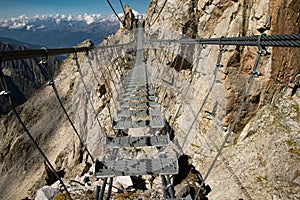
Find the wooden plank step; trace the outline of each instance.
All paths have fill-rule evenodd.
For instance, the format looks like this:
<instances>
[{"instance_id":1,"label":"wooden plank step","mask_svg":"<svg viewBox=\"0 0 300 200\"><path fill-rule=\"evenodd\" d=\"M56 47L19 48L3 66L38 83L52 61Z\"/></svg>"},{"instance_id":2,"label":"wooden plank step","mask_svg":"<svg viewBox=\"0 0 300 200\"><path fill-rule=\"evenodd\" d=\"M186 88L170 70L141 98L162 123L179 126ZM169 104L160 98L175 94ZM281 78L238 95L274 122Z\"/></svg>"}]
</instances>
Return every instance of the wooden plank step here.
<instances>
[{"instance_id":1,"label":"wooden plank step","mask_svg":"<svg viewBox=\"0 0 300 200\"><path fill-rule=\"evenodd\" d=\"M162 175L167 175L178 174L179 167L178 166L178 162L177 158L160 158L158 159L134 159L128 160L126 159L122 160L106 161L102 161L96 160L95 165L95 176L98 178L112 177L119 176L128 176L147 175L151 174Z\"/></svg>"},{"instance_id":2,"label":"wooden plank step","mask_svg":"<svg viewBox=\"0 0 300 200\"><path fill-rule=\"evenodd\" d=\"M106 147L111 149L115 148L134 147L143 147L150 146L159 147L168 146L169 144L170 138L169 140L169 135L159 135L157 136L143 136L135 137L131 136L115 137L107 137L106 140Z\"/></svg>"}]
</instances>

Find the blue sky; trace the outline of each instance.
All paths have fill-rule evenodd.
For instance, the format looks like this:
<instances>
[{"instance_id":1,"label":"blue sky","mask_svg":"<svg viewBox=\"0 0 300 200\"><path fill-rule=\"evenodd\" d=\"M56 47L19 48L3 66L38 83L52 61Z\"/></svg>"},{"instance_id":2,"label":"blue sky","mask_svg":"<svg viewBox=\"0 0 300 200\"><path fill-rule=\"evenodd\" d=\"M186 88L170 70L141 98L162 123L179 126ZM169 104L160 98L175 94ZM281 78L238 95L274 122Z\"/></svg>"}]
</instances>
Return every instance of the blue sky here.
<instances>
[{"instance_id":1,"label":"blue sky","mask_svg":"<svg viewBox=\"0 0 300 200\"><path fill-rule=\"evenodd\" d=\"M0 9L0 18L12 17L16 17L24 14L30 17L35 15L48 14L63 14L68 15L70 14L75 15L87 13L100 13L104 15L114 14L108 5L106 0L0 0L1 4ZM123 4L127 4L133 9L141 13L145 13L150 2L150 0L122 0ZM110 0L117 12L121 13L122 11L119 0Z\"/></svg>"}]
</instances>

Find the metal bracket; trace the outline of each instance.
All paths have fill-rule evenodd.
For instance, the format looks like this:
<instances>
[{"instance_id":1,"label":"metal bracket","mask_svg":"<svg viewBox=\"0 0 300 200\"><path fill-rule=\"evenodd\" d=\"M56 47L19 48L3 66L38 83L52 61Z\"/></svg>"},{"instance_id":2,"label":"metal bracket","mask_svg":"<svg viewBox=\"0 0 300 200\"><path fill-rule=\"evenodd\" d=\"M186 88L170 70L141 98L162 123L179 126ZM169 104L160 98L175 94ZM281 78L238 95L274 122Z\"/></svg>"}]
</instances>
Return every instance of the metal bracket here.
<instances>
[{"instance_id":1,"label":"metal bracket","mask_svg":"<svg viewBox=\"0 0 300 200\"><path fill-rule=\"evenodd\" d=\"M0 94L0 96L6 96L11 94L11 92L9 91L1 91Z\"/></svg>"},{"instance_id":2,"label":"metal bracket","mask_svg":"<svg viewBox=\"0 0 300 200\"><path fill-rule=\"evenodd\" d=\"M268 54L268 53L264 46L261 46L261 37L267 34L262 34L260 35L259 35L257 40L258 50L259 48L258 53L262 56L264 56Z\"/></svg>"},{"instance_id":3,"label":"metal bracket","mask_svg":"<svg viewBox=\"0 0 300 200\"><path fill-rule=\"evenodd\" d=\"M54 83L52 80L48 82L47 85L52 85L50 86L54 85Z\"/></svg>"},{"instance_id":4,"label":"metal bracket","mask_svg":"<svg viewBox=\"0 0 300 200\"><path fill-rule=\"evenodd\" d=\"M75 46L73 47L74 51L74 54L72 58L73 60L77 60L78 56L77 58L77 50Z\"/></svg>"},{"instance_id":5,"label":"metal bracket","mask_svg":"<svg viewBox=\"0 0 300 200\"><path fill-rule=\"evenodd\" d=\"M251 72L254 76L259 77L257 76L262 76L263 75L260 71L256 70Z\"/></svg>"}]
</instances>

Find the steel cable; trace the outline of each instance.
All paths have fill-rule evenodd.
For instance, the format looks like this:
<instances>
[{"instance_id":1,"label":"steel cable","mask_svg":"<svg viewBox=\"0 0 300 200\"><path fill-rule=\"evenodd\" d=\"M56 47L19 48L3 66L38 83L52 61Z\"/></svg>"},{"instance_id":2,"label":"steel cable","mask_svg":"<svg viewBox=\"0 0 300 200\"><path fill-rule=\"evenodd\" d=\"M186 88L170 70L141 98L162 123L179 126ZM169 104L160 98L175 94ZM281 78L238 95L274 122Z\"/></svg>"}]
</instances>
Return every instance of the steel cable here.
<instances>
[{"instance_id":1,"label":"steel cable","mask_svg":"<svg viewBox=\"0 0 300 200\"><path fill-rule=\"evenodd\" d=\"M107 135L103 130L103 128L99 120L94 106L90 96L89 92L87 88L87 86L84 80L80 65L78 61L78 59L76 49L75 50L74 57L73 59L75 60L77 68L77 70L80 76L81 81L84 87L86 95L91 106L93 113L100 128L104 136L108 136Z\"/></svg>"},{"instance_id":2,"label":"steel cable","mask_svg":"<svg viewBox=\"0 0 300 200\"><path fill-rule=\"evenodd\" d=\"M259 76L259 72L257 71L261 57L265 55L266 55L267 52L261 48L261 44L262 44L260 40L261 37L258 37L258 41L257 41L259 49L257 58L256 59L251 75L248 82L249 84L247 89L245 93L241 104L236 114L233 122L220 147L220 148L217 153L205 176L203 179L203 180L202 184L201 184L196 197L198 196L201 188L205 183L207 179L219 157L220 156L223 149L224 148L227 141L234 129L238 121L241 114L243 108L247 100L254 81L255 76Z\"/></svg>"},{"instance_id":3,"label":"steel cable","mask_svg":"<svg viewBox=\"0 0 300 200\"><path fill-rule=\"evenodd\" d=\"M125 12L124 7L122 1L123 0L119 0L121 6L124 14L125 16Z\"/></svg>"},{"instance_id":4,"label":"steel cable","mask_svg":"<svg viewBox=\"0 0 300 200\"><path fill-rule=\"evenodd\" d=\"M45 160L47 164L50 168L52 172L53 172L55 176L59 181L63 187L67 194L69 200L72 200L71 196L66 186L59 175L58 174L49 160L43 151L33 137L29 131L21 118L18 113L13 104L13 103L10 92L8 89L8 87L3 74L2 70L0 70L0 75L1 83L4 89L7 93L7 97L14 114L21 125L23 129L26 133L27 135L30 139L32 143L42 156Z\"/></svg>"},{"instance_id":5,"label":"steel cable","mask_svg":"<svg viewBox=\"0 0 300 200\"><path fill-rule=\"evenodd\" d=\"M165 0L163 5L160 10L158 14L152 23L151 25L149 21L149 28L154 24L159 17L167 2L167 0ZM154 14L154 13L153 12L153 14Z\"/></svg>"},{"instance_id":6,"label":"steel cable","mask_svg":"<svg viewBox=\"0 0 300 200\"><path fill-rule=\"evenodd\" d=\"M107 0L107 2L112 10L119 21L120 23L124 23L122 21L113 7L109 0Z\"/></svg>"},{"instance_id":7,"label":"steel cable","mask_svg":"<svg viewBox=\"0 0 300 200\"><path fill-rule=\"evenodd\" d=\"M94 164L94 159L90 152L89 151L87 147L83 141L80 135L70 117L65 107L64 106L62 101L58 92L54 81L53 76L48 66L48 50L46 49L44 49L45 58L46 60L41 63L45 65L44 66L47 72L47 74L50 80L48 83L49 86L50 84L52 88L55 94L55 95L59 102L60 106L62 109L69 122L75 133L80 141L81 145L84 147L91 159ZM74 53L74 48L73 51Z\"/></svg>"},{"instance_id":8,"label":"steel cable","mask_svg":"<svg viewBox=\"0 0 300 200\"><path fill-rule=\"evenodd\" d=\"M181 146L180 156L181 155L183 154L183 149L187 140L188 137L201 112L202 112L202 110L212 91L216 82L217 75L220 67L222 67L222 65L220 64L222 57L222 55L225 50L226 49L222 46L224 45L220 45L219 53L216 65L214 72L214 75L213 80L208 92L203 101L189 129L185 137Z\"/></svg>"},{"instance_id":9,"label":"steel cable","mask_svg":"<svg viewBox=\"0 0 300 200\"><path fill-rule=\"evenodd\" d=\"M194 39L164 40L148 40L151 42L160 42L158 43L167 42L179 43L188 44L195 44L197 43L205 45L230 45L251 46L258 46L257 41L260 36L258 35L253 35L255 36L237 37L223 37L221 43L219 43L220 38L208 38ZM265 46L265 47L269 46L280 47L300 47L300 34L281 34L279 35L262 35L260 41L261 39L261 46Z\"/></svg>"}]
</instances>

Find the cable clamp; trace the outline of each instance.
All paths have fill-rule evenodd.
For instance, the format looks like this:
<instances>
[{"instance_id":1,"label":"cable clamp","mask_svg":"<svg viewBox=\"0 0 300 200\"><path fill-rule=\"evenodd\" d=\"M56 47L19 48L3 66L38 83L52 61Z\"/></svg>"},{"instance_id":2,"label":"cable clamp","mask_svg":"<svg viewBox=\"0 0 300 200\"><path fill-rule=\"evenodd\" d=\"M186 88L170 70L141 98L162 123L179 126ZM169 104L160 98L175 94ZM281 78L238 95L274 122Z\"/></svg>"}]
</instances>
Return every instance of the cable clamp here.
<instances>
[{"instance_id":1,"label":"cable clamp","mask_svg":"<svg viewBox=\"0 0 300 200\"><path fill-rule=\"evenodd\" d=\"M48 82L47 85L52 85L50 86L54 85L54 83L52 80Z\"/></svg>"},{"instance_id":2,"label":"cable clamp","mask_svg":"<svg viewBox=\"0 0 300 200\"><path fill-rule=\"evenodd\" d=\"M221 68L223 67L223 65L219 63L218 64L217 62L216 67Z\"/></svg>"},{"instance_id":3,"label":"cable clamp","mask_svg":"<svg viewBox=\"0 0 300 200\"><path fill-rule=\"evenodd\" d=\"M77 60L77 55L75 53L72 58L73 60Z\"/></svg>"},{"instance_id":4,"label":"cable clamp","mask_svg":"<svg viewBox=\"0 0 300 200\"><path fill-rule=\"evenodd\" d=\"M0 96L6 96L12 93L9 91L1 91L0 94Z\"/></svg>"},{"instance_id":5,"label":"cable clamp","mask_svg":"<svg viewBox=\"0 0 300 200\"><path fill-rule=\"evenodd\" d=\"M86 56L90 55L89 54L89 49L87 48L84 54Z\"/></svg>"},{"instance_id":6,"label":"cable clamp","mask_svg":"<svg viewBox=\"0 0 300 200\"><path fill-rule=\"evenodd\" d=\"M256 70L251 72L254 76L259 77L257 76L262 76L263 75L260 71Z\"/></svg>"},{"instance_id":7,"label":"cable clamp","mask_svg":"<svg viewBox=\"0 0 300 200\"><path fill-rule=\"evenodd\" d=\"M40 64L44 64L43 65L47 64L47 61L46 60L42 60L38 63Z\"/></svg>"},{"instance_id":8,"label":"cable clamp","mask_svg":"<svg viewBox=\"0 0 300 200\"><path fill-rule=\"evenodd\" d=\"M268 53L265 49L261 49L258 51L258 55L259 54L262 56L264 56L268 54Z\"/></svg>"},{"instance_id":9,"label":"cable clamp","mask_svg":"<svg viewBox=\"0 0 300 200\"><path fill-rule=\"evenodd\" d=\"M225 49L223 45L221 45L219 51L224 52L227 50L226 47Z\"/></svg>"},{"instance_id":10,"label":"cable clamp","mask_svg":"<svg viewBox=\"0 0 300 200\"><path fill-rule=\"evenodd\" d=\"M74 52L74 54L72 58L73 60L77 60L77 47L73 46Z\"/></svg>"}]
</instances>

